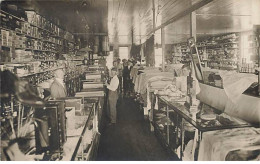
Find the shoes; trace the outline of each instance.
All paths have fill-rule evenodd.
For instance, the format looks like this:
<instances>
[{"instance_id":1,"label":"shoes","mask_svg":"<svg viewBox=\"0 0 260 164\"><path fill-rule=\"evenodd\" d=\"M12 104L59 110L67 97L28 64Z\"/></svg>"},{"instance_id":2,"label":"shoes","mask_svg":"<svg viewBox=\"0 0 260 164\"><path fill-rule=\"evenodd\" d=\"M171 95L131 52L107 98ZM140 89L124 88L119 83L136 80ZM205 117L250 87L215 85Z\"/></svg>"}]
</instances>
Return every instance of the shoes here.
<instances>
[{"instance_id":1,"label":"shoes","mask_svg":"<svg viewBox=\"0 0 260 164\"><path fill-rule=\"evenodd\" d=\"M16 76L14 74L7 70L6 70L2 72L1 73L1 97L3 96L4 98L9 97L12 95L14 95L22 104L27 105L34 107L40 107L44 106L45 102L38 96L30 84L26 81L22 81Z\"/></svg>"}]
</instances>

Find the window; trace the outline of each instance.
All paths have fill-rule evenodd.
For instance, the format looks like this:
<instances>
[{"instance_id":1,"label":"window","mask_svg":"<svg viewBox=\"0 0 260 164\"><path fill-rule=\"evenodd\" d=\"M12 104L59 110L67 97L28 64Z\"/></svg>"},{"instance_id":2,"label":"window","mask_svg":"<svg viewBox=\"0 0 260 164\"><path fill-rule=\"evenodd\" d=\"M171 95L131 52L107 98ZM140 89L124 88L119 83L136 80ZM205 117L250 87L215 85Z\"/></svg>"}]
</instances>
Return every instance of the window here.
<instances>
[{"instance_id":1,"label":"window","mask_svg":"<svg viewBox=\"0 0 260 164\"><path fill-rule=\"evenodd\" d=\"M155 67L160 67L160 66L162 63L162 48L155 48Z\"/></svg>"},{"instance_id":2,"label":"window","mask_svg":"<svg viewBox=\"0 0 260 164\"><path fill-rule=\"evenodd\" d=\"M110 51L109 54L106 59L106 66L109 68L107 69L111 69L113 66L113 51Z\"/></svg>"},{"instance_id":3,"label":"window","mask_svg":"<svg viewBox=\"0 0 260 164\"><path fill-rule=\"evenodd\" d=\"M128 47L119 47L119 57L121 60L122 62L123 59L127 59L128 61L129 57L129 51Z\"/></svg>"}]
</instances>

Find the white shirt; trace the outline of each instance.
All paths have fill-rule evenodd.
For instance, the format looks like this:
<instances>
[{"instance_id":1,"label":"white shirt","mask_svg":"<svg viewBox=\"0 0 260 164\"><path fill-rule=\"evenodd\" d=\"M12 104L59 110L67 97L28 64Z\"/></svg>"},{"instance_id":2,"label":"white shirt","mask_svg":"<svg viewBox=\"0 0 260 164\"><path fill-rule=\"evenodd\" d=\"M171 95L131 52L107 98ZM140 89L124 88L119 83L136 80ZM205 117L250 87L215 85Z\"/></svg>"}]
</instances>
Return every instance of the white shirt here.
<instances>
[{"instance_id":1,"label":"white shirt","mask_svg":"<svg viewBox=\"0 0 260 164\"><path fill-rule=\"evenodd\" d=\"M119 84L119 80L117 76L117 75L113 77L110 83L110 84L107 85L107 88L112 91L116 91L117 87L118 89Z\"/></svg>"},{"instance_id":2,"label":"white shirt","mask_svg":"<svg viewBox=\"0 0 260 164\"><path fill-rule=\"evenodd\" d=\"M65 89L65 85L63 79L58 78L54 78L62 85Z\"/></svg>"}]
</instances>

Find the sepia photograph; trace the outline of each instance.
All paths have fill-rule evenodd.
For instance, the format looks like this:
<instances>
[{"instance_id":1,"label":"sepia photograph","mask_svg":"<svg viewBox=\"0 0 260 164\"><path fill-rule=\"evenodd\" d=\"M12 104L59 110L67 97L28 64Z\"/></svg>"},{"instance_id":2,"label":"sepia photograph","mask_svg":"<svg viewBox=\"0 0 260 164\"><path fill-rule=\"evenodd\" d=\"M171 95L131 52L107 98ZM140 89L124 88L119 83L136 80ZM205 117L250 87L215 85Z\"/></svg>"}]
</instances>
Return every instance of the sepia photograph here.
<instances>
[{"instance_id":1,"label":"sepia photograph","mask_svg":"<svg viewBox=\"0 0 260 164\"><path fill-rule=\"evenodd\" d=\"M226 161L260 161L260 0L0 0L0 150L0 161L68 161L80 161L111 162L119 161L142 162L159 162Z\"/></svg>"}]
</instances>

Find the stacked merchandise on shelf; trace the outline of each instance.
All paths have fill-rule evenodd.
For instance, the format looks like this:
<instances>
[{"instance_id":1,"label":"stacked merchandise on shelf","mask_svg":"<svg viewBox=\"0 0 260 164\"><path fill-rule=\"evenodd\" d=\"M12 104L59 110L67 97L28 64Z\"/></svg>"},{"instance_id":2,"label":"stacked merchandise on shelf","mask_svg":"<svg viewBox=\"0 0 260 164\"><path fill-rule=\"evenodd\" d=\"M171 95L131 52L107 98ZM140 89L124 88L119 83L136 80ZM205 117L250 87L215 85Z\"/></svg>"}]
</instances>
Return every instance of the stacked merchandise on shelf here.
<instances>
[{"instance_id":1,"label":"stacked merchandise on shelf","mask_svg":"<svg viewBox=\"0 0 260 164\"><path fill-rule=\"evenodd\" d=\"M87 69L83 66L83 59L74 55L74 36L70 33L59 27L59 22L53 19L51 21L33 11L25 11L15 5L1 4L0 16L1 22L1 31L0 35L1 43L1 71L7 70L16 75L17 80L14 83L18 85L17 81L26 85L23 89L26 95L33 92L32 99L34 96L44 97L41 92L41 89L48 89L53 80L55 70L62 69L65 71L65 83L68 92L68 96L72 96L82 88L81 85L82 76ZM37 153L45 152L44 159L48 159L53 153L59 153L50 158L54 160L63 156L64 150L63 144L66 140L66 127L64 124L65 119L63 101L56 100L51 102L44 101L44 110L40 110L41 107L37 106L36 114L34 108L30 105L19 102L14 95L7 98L9 101L1 102L1 130L7 130L5 134L1 134L1 146L7 147L8 142L17 137L28 138L29 142L25 141L21 144L26 145L26 148L22 150L20 158L11 160L33 160L36 158L43 159L43 154L34 156L36 151ZM86 117L80 123L81 133L88 116L94 118L93 116L89 116L89 106L88 111L82 111ZM59 55L70 52L72 58L66 59L60 59ZM92 139L90 131L85 138ZM38 119L32 118L34 114L40 117ZM33 122L37 122L34 127ZM40 130L45 131L40 134ZM1 148L1 154L4 154L2 150ZM46 127L46 119L48 124ZM51 126L51 130L47 129ZM45 128L41 129L42 125Z\"/></svg>"},{"instance_id":2,"label":"stacked merchandise on shelf","mask_svg":"<svg viewBox=\"0 0 260 164\"><path fill-rule=\"evenodd\" d=\"M172 47L172 55L173 59L172 64L187 63L189 63L191 60L189 56L190 50L187 43L177 43L179 44L174 44Z\"/></svg>"},{"instance_id":3,"label":"stacked merchandise on shelf","mask_svg":"<svg viewBox=\"0 0 260 164\"><path fill-rule=\"evenodd\" d=\"M206 66L212 68L226 70L236 70L238 69L239 55L239 35L234 33L230 34L229 34L212 37L208 39L201 41L198 42L197 45L200 56L201 61L205 64L206 63L205 67Z\"/></svg>"},{"instance_id":4,"label":"stacked merchandise on shelf","mask_svg":"<svg viewBox=\"0 0 260 164\"><path fill-rule=\"evenodd\" d=\"M33 11L26 11L20 10L24 13L22 17L18 17L8 12L8 8L3 7L1 10L1 19L3 23L1 21L1 42L3 47L11 49L10 53L5 58L1 59L2 62L23 61L23 58L18 58L21 56L29 56L36 60L45 60L56 59L56 55L60 53L74 53L74 36L70 33L62 29L52 22L48 20L42 16Z\"/></svg>"},{"instance_id":5,"label":"stacked merchandise on shelf","mask_svg":"<svg viewBox=\"0 0 260 164\"><path fill-rule=\"evenodd\" d=\"M16 74L20 77L28 80L35 85L39 84L53 77L53 71L60 68L64 68L66 66L66 62L61 60L59 56L67 52L74 55L74 36L68 32L59 27L59 22L55 19L49 20L43 16L33 11L26 11L14 5L3 3L0 10L1 26L1 53L5 54L1 56L1 70L7 69ZM73 60L72 61L75 65L79 65L83 64L81 59Z\"/></svg>"},{"instance_id":6,"label":"stacked merchandise on shelf","mask_svg":"<svg viewBox=\"0 0 260 164\"><path fill-rule=\"evenodd\" d=\"M239 71L242 73L256 73L254 69L258 67L258 62L259 62L258 58L258 54L257 49L258 48L257 33L253 31L249 31L241 34L241 38L243 45L243 54L241 54L241 58Z\"/></svg>"},{"instance_id":7,"label":"stacked merchandise on shelf","mask_svg":"<svg viewBox=\"0 0 260 164\"><path fill-rule=\"evenodd\" d=\"M173 73L169 72L161 72L158 68L144 67L146 68L140 67L141 68L136 67L131 70L130 75L132 79L132 81L134 85L134 90L136 94L135 96L135 100L139 102L143 107L144 111L144 114L147 115L149 110L151 109L151 92L153 92L156 90L160 90L172 82L174 75Z\"/></svg>"}]
</instances>

